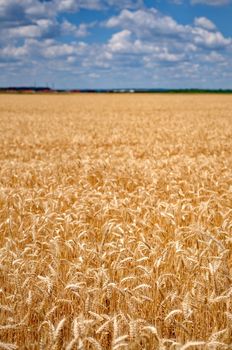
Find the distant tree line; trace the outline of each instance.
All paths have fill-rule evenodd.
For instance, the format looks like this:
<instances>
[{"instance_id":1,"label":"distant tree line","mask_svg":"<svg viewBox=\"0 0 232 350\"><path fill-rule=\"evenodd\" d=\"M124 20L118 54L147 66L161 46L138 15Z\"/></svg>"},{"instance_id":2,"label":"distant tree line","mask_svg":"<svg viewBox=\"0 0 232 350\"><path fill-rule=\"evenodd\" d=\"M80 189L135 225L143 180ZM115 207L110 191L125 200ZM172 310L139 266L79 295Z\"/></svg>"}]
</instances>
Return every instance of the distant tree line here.
<instances>
[{"instance_id":1,"label":"distant tree line","mask_svg":"<svg viewBox=\"0 0 232 350\"><path fill-rule=\"evenodd\" d=\"M0 88L0 93L182 93L187 94L192 93L190 94L197 93L214 93L225 94L232 93L232 89L74 89L70 90L66 89L52 89L48 87L33 87L27 86L29 87L4 87Z\"/></svg>"}]
</instances>

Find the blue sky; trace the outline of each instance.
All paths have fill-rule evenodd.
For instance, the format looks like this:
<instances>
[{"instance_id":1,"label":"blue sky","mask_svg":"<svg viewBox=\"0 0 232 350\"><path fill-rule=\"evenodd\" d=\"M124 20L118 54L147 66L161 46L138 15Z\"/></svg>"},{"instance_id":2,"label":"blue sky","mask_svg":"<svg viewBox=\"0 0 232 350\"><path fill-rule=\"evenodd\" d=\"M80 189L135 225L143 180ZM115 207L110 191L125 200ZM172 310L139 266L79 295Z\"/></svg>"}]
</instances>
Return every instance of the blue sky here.
<instances>
[{"instance_id":1,"label":"blue sky","mask_svg":"<svg viewBox=\"0 0 232 350\"><path fill-rule=\"evenodd\" d=\"M47 85L59 88L214 88L232 88L232 0L40 0L0 0L0 86L35 85L43 86Z\"/></svg>"}]
</instances>

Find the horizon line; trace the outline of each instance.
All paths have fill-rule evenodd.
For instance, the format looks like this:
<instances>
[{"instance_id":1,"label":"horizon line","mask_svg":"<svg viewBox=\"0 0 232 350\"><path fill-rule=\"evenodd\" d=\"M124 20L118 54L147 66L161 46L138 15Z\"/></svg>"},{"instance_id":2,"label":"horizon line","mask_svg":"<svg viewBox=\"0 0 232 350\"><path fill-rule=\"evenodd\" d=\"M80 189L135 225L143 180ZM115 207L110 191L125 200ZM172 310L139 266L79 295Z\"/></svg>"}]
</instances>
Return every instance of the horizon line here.
<instances>
[{"instance_id":1,"label":"horizon line","mask_svg":"<svg viewBox=\"0 0 232 350\"><path fill-rule=\"evenodd\" d=\"M232 88L200 88L198 87L186 88L132 88L134 87L128 88L56 88L51 88L48 86L35 86L25 85L27 86L21 85L23 86L14 86L0 87L0 92L28 92L32 91L33 92L71 92L88 92L92 93L97 92L95 93L106 92L119 93L128 92L132 93L147 92L232 92Z\"/></svg>"}]
</instances>

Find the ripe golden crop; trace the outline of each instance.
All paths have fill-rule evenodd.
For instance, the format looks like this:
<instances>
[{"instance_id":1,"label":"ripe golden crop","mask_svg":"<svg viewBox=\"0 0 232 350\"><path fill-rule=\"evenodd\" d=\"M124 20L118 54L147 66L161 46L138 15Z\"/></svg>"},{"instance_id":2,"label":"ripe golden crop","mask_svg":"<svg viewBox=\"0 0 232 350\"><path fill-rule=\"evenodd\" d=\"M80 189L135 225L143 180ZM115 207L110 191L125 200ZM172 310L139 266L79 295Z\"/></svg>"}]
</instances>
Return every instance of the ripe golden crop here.
<instances>
[{"instance_id":1,"label":"ripe golden crop","mask_svg":"<svg viewBox=\"0 0 232 350\"><path fill-rule=\"evenodd\" d=\"M0 95L0 349L98 350L119 349L140 350L231 349L232 329L232 137L232 96L220 95L84 95Z\"/></svg>"}]
</instances>

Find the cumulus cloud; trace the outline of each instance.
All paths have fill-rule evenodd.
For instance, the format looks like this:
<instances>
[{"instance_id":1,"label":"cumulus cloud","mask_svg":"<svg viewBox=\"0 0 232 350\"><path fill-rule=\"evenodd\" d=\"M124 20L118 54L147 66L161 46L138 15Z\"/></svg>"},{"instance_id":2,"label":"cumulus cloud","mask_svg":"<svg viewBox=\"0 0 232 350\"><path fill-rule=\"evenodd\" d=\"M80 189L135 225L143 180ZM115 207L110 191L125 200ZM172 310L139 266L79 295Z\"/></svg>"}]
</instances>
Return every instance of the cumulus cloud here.
<instances>
[{"instance_id":1,"label":"cumulus cloud","mask_svg":"<svg viewBox=\"0 0 232 350\"><path fill-rule=\"evenodd\" d=\"M117 33L113 35L109 42L108 46L111 51L114 52L126 52L131 51L132 47L132 44L130 40L131 38L131 32L128 30L124 30L122 31Z\"/></svg>"},{"instance_id":2,"label":"cumulus cloud","mask_svg":"<svg viewBox=\"0 0 232 350\"><path fill-rule=\"evenodd\" d=\"M42 2L35 0L26 0L22 1L16 0L0 0L0 40L5 42L14 41L20 38L46 38L59 36L61 32L60 30L60 26L56 18L56 12L51 3L49 2Z\"/></svg>"},{"instance_id":3,"label":"cumulus cloud","mask_svg":"<svg viewBox=\"0 0 232 350\"><path fill-rule=\"evenodd\" d=\"M173 37L179 37L182 43L192 43L196 46L203 46L209 48L222 48L231 44L231 39L223 37L223 34L216 30L216 25L208 19L204 17L196 18L193 25L179 25L174 19L169 16L164 15L157 10L153 8L151 9L141 9L137 11L123 10L120 14L109 19L105 24L106 27L111 28L121 28L129 31L139 37L143 37L147 38L152 37L153 41L158 41L162 43ZM178 46L178 41L175 42Z\"/></svg>"},{"instance_id":4,"label":"cumulus cloud","mask_svg":"<svg viewBox=\"0 0 232 350\"><path fill-rule=\"evenodd\" d=\"M80 1L74 0L55 0L55 1L58 11L63 12L67 12L71 11L72 12L77 11L82 8L86 9L97 10L101 9L101 1L99 0L89 0L85 1L79 0Z\"/></svg>"},{"instance_id":5,"label":"cumulus cloud","mask_svg":"<svg viewBox=\"0 0 232 350\"><path fill-rule=\"evenodd\" d=\"M72 55L77 55L83 52L83 47L85 50L85 44L81 43L77 44L67 44L55 43L53 44L43 48L42 51L43 56L47 58L55 58L59 57L70 56L75 57Z\"/></svg>"},{"instance_id":6,"label":"cumulus cloud","mask_svg":"<svg viewBox=\"0 0 232 350\"><path fill-rule=\"evenodd\" d=\"M31 23L33 20L41 18L48 18L54 15L56 11L52 2L42 2L34 0L26 0L22 1L16 0L0 0L0 14L1 26L9 25L14 26L21 24Z\"/></svg>"},{"instance_id":7,"label":"cumulus cloud","mask_svg":"<svg viewBox=\"0 0 232 350\"><path fill-rule=\"evenodd\" d=\"M63 35L71 35L78 38L82 38L88 36L89 32L89 29L95 26L95 22L87 24L85 23L81 23L78 25L76 25L66 20L64 20L61 25L61 30Z\"/></svg>"},{"instance_id":8,"label":"cumulus cloud","mask_svg":"<svg viewBox=\"0 0 232 350\"><path fill-rule=\"evenodd\" d=\"M225 57L221 54L215 51L213 51L207 54L208 55L203 55L201 56L201 60L203 60L207 62L214 63L221 63L226 62Z\"/></svg>"},{"instance_id":9,"label":"cumulus cloud","mask_svg":"<svg viewBox=\"0 0 232 350\"><path fill-rule=\"evenodd\" d=\"M93 10L99 11L100 10L114 7L121 8L131 8L135 9L143 4L143 0L84 0L4 0L0 0L0 32L4 30L4 35L8 41L11 37L39 37L43 38L59 36L60 34L67 33L72 34L76 37L83 37L88 35L88 28L91 28L92 24L88 25L84 23L81 23L77 26L67 21L64 21L60 24L57 20L57 15L68 12L76 12L82 9Z\"/></svg>"},{"instance_id":10,"label":"cumulus cloud","mask_svg":"<svg viewBox=\"0 0 232 350\"><path fill-rule=\"evenodd\" d=\"M25 57L28 53L27 49L25 45L18 47L16 47L9 45L1 49L0 50L0 61L3 57L5 62L6 60L7 62L12 61L16 61L22 58L26 58Z\"/></svg>"},{"instance_id":11,"label":"cumulus cloud","mask_svg":"<svg viewBox=\"0 0 232 350\"><path fill-rule=\"evenodd\" d=\"M151 8L153 9L143 9L135 11L126 10L122 10L122 12L117 16L111 18L106 22L105 26L109 28L120 27L125 28L130 28L139 35L143 35L147 36L149 34L158 33L162 35L174 35L178 34L183 33L184 27L176 22L172 17L162 15L157 9Z\"/></svg>"},{"instance_id":12,"label":"cumulus cloud","mask_svg":"<svg viewBox=\"0 0 232 350\"><path fill-rule=\"evenodd\" d=\"M207 30L215 30L216 28L215 24L211 21L205 17L197 17L196 19L195 17L194 23L195 25L203 28Z\"/></svg>"},{"instance_id":13,"label":"cumulus cloud","mask_svg":"<svg viewBox=\"0 0 232 350\"><path fill-rule=\"evenodd\" d=\"M26 70L32 75L38 75L47 79L47 75L60 77L66 75L72 80L74 76L88 79L92 82L101 82L104 76L115 78L120 77L121 82L131 79L135 82L137 75L133 73L139 71L144 80L149 82L150 76L155 76L162 81L163 77L176 81L181 78L198 79L210 69L214 72L219 72L222 66L227 67L228 71L231 66L230 62L232 42L231 38L224 36L212 21L205 17L196 17L194 22L187 25L181 24L171 16L165 15L156 9L143 6L143 1L119 0L23 0L0 0L0 67L6 67L9 75L25 74ZM105 14L114 13L104 23L92 22L72 23L67 13L83 10L98 11L103 9ZM88 35L92 34L96 27L106 35L105 41L92 36L88 42ZM104 9L113 7L116 11L108 12ZM4 79L0 77L0 84Z\"/></svg>"},{"instance_id":14,"label":"cumulus cloud","mask_svg":"<svg viewBox=\"0 0 232 350\"><path fill-rule=\"evenodd\" d=\"M196 28L192 30L193 36L193 40L196 45L198 45L202 46L206 48L217 49L224 48L230 45L231 44L231 40L230 38L226 38L219 32L210 32L207 30L203 28Z\"/></svg>"},{"instance_id":15,"label":"cumulus cloud","mask_svg":"<svg viewBox=\"0 0 232 350\"><path fill-rule=\"evenodd\" d=\"M126 8L136 8L143 5L143 0L53 0L55 3L58 10L63 12L64 11L70 12L76 11L82 9L95 10L99 10L104 9L109 7Z\"/></svg>"}]
</instances>

